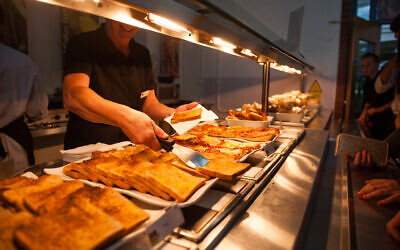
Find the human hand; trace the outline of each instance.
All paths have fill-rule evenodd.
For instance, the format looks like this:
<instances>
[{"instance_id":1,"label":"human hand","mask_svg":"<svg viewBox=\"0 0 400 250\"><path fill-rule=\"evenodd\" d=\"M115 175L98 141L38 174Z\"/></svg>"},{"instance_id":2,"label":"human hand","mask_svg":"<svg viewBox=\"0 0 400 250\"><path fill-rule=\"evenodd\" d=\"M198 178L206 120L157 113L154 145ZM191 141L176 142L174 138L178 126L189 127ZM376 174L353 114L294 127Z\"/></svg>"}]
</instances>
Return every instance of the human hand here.
<instances>
[{"instance_id":1,"label":"human hand","mask_svg":"<svg viewBox=\"0 0 400 250\"><path fill-rule=\"evenodd\" d=\"M379 196L390 196L386 198L378 201L378 205L383 205L391 203L396 201L400 201L400 184L395 181L396 180L388 179L375 179L371 180L367 180L365 181L366 185L357 193L358 196L363 199L367 199Z\"/></svg>"},{"instance_id":2,"label":"human hand","mask_svg":"<svg viewBox=\"0 0 400 250\"><path fill-rule=\"evenodd\" d=\"M365 150L365 149L361 152L357 152L357 153L354 158L354 165L358 167L358 166L365 167L372 167L373 165L373 164L370 153ZM349 162L353 161L353 158L350 156L346 154L344 154L345 159Z\"/></svg>"},{"instance_id":3,"label":"human hand","mask_svg":"<svg viewBox=\"0 0 400 250\"><path fill-rule=\"evenodd\" d=\"M182 105L176 108L176 112L181 112L185 111L190 110L196 107L198 104L197 102L193 102L191 103Z\"/></svg>"},{"instance_id":4,"label":"human hand","mask_svg":"<svg viewBox=\"0 0 400 250\"><path fill-rule=\"evenodd\" d=\"M373 116L374 114L379 112L379 109L377 108L370 108L367 110L367 114L370 116Z\"/></svg>"},{"instance_id":5,"label":"human hand","mask_svg":"<svg viewBox=\"0 0 400 250\"><path fill-rule=\"evenodd\" d=\"M386 225L386 229L388 233L394 237L397 241L400 241L400 210Z\"/></svg>"},{"instance_id":6,"label":"human hand","mask_svg":"<svg viewBox=\"0 0 400 250\"><path fill-rule=\"evenodd\" d=\"M126 113L123 118L121 118L119 122L119 126L132 142L139 144L144 144L150 147L155 150L160 150L161 147L157 139L157 136L164 139L169 136L161 129L155 123L149 116L142 112L129 108L124 112Z\"/></svg>"},{"instance_id":7,"label":"human hand","mask_svg":"<svg viewBox=\"0 0 400 250\"><path fill-rule=\"evenodd\" d=\"M365 125L366 120L367 116L367 112L362 112L359 118L358 117L358 121L362 124Z\"/></svg>"}]
</instances>

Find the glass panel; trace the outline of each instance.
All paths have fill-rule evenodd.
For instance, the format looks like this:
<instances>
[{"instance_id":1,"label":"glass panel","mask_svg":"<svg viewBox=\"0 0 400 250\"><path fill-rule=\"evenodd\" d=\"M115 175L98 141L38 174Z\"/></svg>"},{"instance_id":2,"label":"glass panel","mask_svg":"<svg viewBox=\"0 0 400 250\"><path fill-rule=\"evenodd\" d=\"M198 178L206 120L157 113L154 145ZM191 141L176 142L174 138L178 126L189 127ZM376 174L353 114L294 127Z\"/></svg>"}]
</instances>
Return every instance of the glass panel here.
<instances>
[{"instance_id":1,"label":"glass panel","mask_svg":"<svg viewBox=\"0 0 400 250\"><path fill-rule=\"evenodd\" d=\"M358 0L357 3L357 16L366 20L370 20L370 0Z\"/></svg>"},{"instance_id":2,"label":"glass panel","mask_svg":"<svg viewBox=\"0 0 400 250\"><path fill-rule=\"evenodd\" d=\"M364 93L363 89L363 85L365 81L365 78L362 73L361 68L360 57L367 53L373 53L374 51L374 44L366 41L360 40L359 41L359 49L358 53L357 64L356 81L354 89L354 107L354 113L355 117L359 117L362 111L363 107L363 97Z\"/></svg>"},{"instance_id":3,"label":"glass panel","mask_svg":"<svg viewBox=\"0 0 400 250\"><path fill-rule=\"evenodd\" d=\"M381 61L380 64L380 68L388 62L397 52L397 41L395 37L393 32L391 32L389 24L383 24L381 28L380 49L380 53L379 51Z\"/></svg>"}]
</instances>

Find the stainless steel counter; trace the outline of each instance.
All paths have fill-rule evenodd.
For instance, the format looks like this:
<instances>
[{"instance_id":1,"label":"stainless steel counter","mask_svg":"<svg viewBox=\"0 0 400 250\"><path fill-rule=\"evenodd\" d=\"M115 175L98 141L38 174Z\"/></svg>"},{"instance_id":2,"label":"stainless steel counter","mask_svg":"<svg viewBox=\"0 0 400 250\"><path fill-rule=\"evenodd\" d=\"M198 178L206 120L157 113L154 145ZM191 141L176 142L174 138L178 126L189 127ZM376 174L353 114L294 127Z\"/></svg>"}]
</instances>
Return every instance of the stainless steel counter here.
<instances>
[{"instance_id":1,"label":"stainless steel counter","mask_svg":"<svg viewBox=\"0 0 400 250\"><path fill-rule=\"evenodd\" d=\"M332 115L332 110L330 109L321 109L317 115L305 126L308 128L325 130L329 128L329 123L331 119Z\"/></svg>"},{"instance_id":2,"label":"stainless steel counter","mask_svg":"<svg viewBox=\"0 0 400 250\"><path fill-rule=\"evenodd\" d=\"M308 203L311 199L311 195L316 176L324 154L325 147L328 137L328 132L324 131L307 129L304 138L292 152L283 164L277 173L254 201L232 229L222 240L218 245L216 249L290 249L294 247L302 225Z\"/></svg>"},{"instance_id":3,"label":"stainless steel counter","mask_svg":"<svg viewBox=\"0 0 400 250\"><path fill-rule=\"evenodd\" d=\"M199 243L192 242L183 238L172 236L167 239L168 243L155 247L159 249L180 249L190 248L211 249L215 248L220 249L291 249L297 245L298 237L302 235L303 223L308 220L306 212L313 198L313 191L321 164L323 160L328 138L328 131L306 129L304 137L292 151L287 158L282 158L275 166L262 180L255 184L253 188L233 211L226 217Z\"/></svg>"}]
</instances>

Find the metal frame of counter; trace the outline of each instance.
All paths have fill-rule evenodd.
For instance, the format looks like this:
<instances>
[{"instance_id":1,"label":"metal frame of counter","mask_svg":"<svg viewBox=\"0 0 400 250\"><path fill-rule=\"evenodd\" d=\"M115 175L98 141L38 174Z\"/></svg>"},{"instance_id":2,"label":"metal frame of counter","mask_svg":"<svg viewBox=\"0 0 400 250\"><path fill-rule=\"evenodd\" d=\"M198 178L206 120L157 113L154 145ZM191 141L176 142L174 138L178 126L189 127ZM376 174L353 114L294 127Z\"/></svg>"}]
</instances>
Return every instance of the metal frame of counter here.
<instances>
[{"instance_id":1,"label":"metal frame of counter","mask_svg":"<svg viewBox=\"0 0 400 250\"><path fill-rule=\"evenodd\" d=\"M302 226L307 219L306 212L312 199L316 178L323 160L328 139L328 131L306 129L304 137L301 141L293 150L286 159L282 158L276 165L275 169L267 175L252 189L235 209L223 220L198 244L171 234L163 244L156 245L158 249L178 248L223 249L259 249L294 248L301 234Z\"/></svg>"}]
</instances>

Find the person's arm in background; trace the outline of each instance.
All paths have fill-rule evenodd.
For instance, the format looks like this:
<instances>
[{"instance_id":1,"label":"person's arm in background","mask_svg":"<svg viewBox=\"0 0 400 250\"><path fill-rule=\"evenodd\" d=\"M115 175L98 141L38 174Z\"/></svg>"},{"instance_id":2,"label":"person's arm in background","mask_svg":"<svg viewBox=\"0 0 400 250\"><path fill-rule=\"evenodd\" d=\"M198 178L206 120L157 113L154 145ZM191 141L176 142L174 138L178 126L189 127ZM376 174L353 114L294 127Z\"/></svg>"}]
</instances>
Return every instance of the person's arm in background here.
<instances>
[{"instance_id":1,"label":"person's arm in background","mask_svg":"<svg viewBox=\"0 0 400 250\"><path fill-rule=\"evenodd\" d=\"M375 91L379 94L381 94L385 92L389 89L394 86L394 81L396 80L396 76L397 70L396 71L397 63L397 53L388 63L383 69L379 76L377 78L375 82Z\"/></svg>"},{"instance_id":2,"label":"person's arm in background","mask_svg":"<svg viewBox=\"0 0 400 250\"><path fill-rule=\"evenodd\" d=\"M383 112L388 109L390 109L391 106L393 101L391 101L387 103L386 104L379 107L373 108L375 107L367 108L367 114L370 116L374 115L374 114Z\"/></svg>"},{"instance_id":3,"label":"person's arm in background","mask_svg":"<svg viewBox=\"0 0 400 250\"><path fill-rule=\"evenodd\" d=\"M32 62L31 70L31 74L32 82L31 89L29 95L28 101L26 107L26 115L30 118L28 119L35 120L41 119L44 117L48 114L48 97L41 84L39 78L37 69L34 63Z\"/></svg>"},{"instance_id":4,"label":"person's arm in background","mask_svg":"<svg viewBox=\"0 0 400 250\"><path fill-rule=\"evenodd\" d=\"M365 103L363 110L358 120L358 121L364 125L365 125L365 124L367 117L368 113L368 109L370 105L370 103Z\"/></svg>"},{"instance_id":5,"label":"person's arm in background","mask_svg":"<svg viewBox=\"0 0 400 250\"><path fill-rule=\"evenodd\" d=\"M89 87L90 77L83 73L75 73L64 76L63 89L64 108L74 113L86 120L96 123L102 123L114 126L120 127L127 136L135 143L140 143L145 144L155 149L159 149L160 146L155 136L166 138L167 134L159 128L149 116L142 112L133 109L125 105L119 104L105 99L100 96L91 89Z\"/></svg>"}]
</instances>

